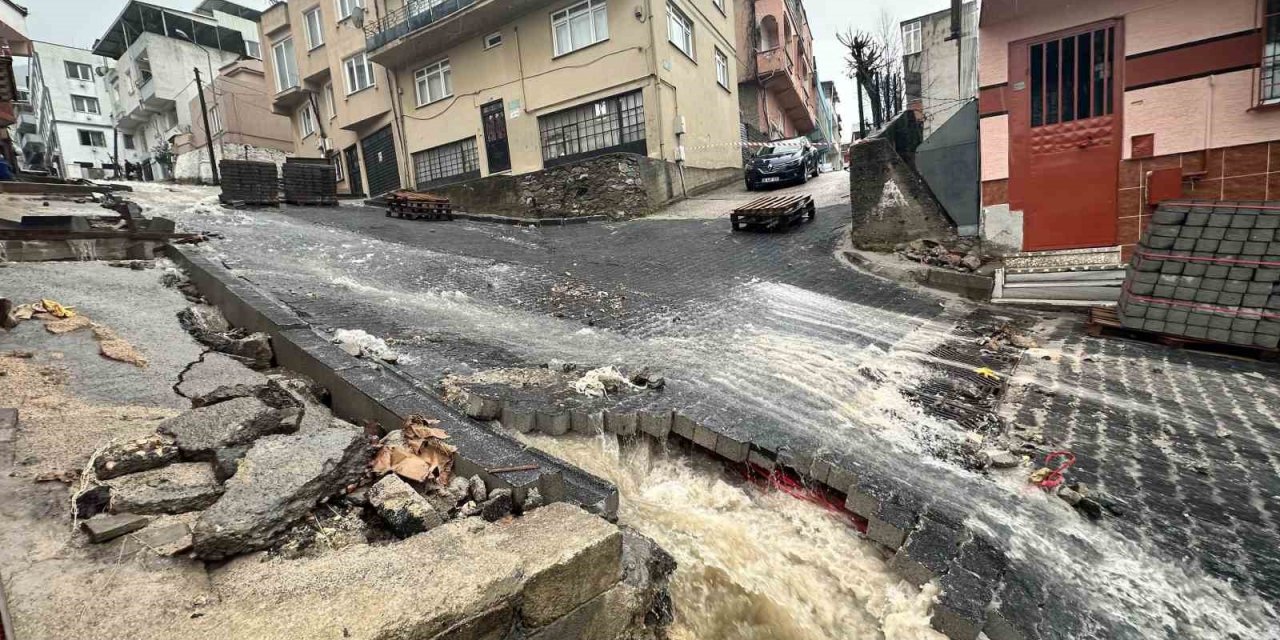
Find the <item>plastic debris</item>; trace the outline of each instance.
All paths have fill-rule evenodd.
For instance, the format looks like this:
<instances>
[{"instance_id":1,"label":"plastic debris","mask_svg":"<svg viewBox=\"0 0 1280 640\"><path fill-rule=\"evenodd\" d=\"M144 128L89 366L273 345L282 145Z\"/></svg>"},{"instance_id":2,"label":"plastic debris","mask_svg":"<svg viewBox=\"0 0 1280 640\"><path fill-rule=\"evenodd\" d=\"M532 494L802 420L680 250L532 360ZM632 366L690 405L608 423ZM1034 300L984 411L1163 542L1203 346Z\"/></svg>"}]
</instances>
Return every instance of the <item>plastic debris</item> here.
<instances>
[{"instance_id":1,"label":"plastic debris","mask_svg":"<svg viewBox=\"0 0 1280 640\"><path fill-rule=\"evenodd\" d=\"M74 308L70 307L65 307L52 299L41 299L34 311L46 313L58 318L70 318L76 315Z\"/></svg>"},{"instance_id":2,"label":"plastic debris","mask_svg":"<svg viewBox=\"0 0 1280 640\"><path fill-rule=\"evenodd\" d=\"M580 378L573 383L573 387L576 392L591 397L606 397L611 393L615 393L621 390L639 388L613 366L607 366L588 371Z\"/></svg>"}]
</instances>

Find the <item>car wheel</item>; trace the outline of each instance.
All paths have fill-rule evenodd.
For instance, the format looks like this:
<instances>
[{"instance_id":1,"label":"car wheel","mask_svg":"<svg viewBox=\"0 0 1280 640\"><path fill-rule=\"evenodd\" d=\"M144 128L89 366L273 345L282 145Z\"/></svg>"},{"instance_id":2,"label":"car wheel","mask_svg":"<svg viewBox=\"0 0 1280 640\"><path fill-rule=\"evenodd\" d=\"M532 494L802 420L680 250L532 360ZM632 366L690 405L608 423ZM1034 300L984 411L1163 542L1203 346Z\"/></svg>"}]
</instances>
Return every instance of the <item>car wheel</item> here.
<instances>
[{"instance_id":1,"label":"car wheel","mask_svg":"<svg viewBox=\"0 0 1280 640\"><path fill-rule=\"evenodd\" d=\"M747 191L753 191L755 190L755 186L748 180L749 181L745 181L745 186Z\"/></svg>"},{"instance_id":2,"label":"car wheel","mask_svg":"<svg viewBox=\"0 0 1280 640\"><path fill-rule=\"evenodd\" d=\"M809 178L809 174L807 169L803 169L800 173L799 184L806 184Z\"/></svg>"}]
</instances>

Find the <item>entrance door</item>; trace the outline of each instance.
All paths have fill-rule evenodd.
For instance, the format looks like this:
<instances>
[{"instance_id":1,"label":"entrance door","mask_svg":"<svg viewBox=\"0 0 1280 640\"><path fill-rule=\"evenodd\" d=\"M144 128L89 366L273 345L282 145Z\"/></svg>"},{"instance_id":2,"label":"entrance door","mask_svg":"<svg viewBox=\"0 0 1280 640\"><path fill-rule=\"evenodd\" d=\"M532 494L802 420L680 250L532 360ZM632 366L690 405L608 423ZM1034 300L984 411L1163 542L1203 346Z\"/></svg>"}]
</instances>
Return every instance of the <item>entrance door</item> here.
<instances>
[{"instance_id":1,"label":"entrance door","mask_svg":"<svg viewBox=\"0 0 1280 640\"><path fill-rule=\"evenodd\" d=\"M347 179L351 195L356 196L363 195L362 177L357 147L356 145L352 145L344 150L345 159L347 166Z\"/></svg>"},{"instance_id":2,"label":"entrance door","mask_svg":"<svg viewBox=\"0 0 1280 640\"><path fill-rule=\"evenodd\" d=\"M391 126L389 125L360 141L369 185L369 195L375 197L400 188L400 178Z\"/></svg>"},{"instance_id":3,"label":"entrance door","mask_svg":"<svg viewBox=\"0 0 1280 640\"><path fill-rule=\"evenodd\" d=\"M1117 73L1122 67L1115 60L1123 54L1121 22L1109 21L1010 44L1011 112L1010 200L1012 207L1023 211L1023 244L1026 251L1108 246L1116 243L1117 225L1118 171L1121 154L1121 110L1123 87Z\"/></svg>"},{"instance_id":4,"label":"entrance door","mask_svg":"<svg viewBox=\"0 0 1280 640\"><path fill-rule=\"evenodd\" d=\"M486 147L486 155L488 159L488 168L490 174L506 171L511 169L507 131L503 101L499 100L480 106Z\"/></svg>"}]
</instances>

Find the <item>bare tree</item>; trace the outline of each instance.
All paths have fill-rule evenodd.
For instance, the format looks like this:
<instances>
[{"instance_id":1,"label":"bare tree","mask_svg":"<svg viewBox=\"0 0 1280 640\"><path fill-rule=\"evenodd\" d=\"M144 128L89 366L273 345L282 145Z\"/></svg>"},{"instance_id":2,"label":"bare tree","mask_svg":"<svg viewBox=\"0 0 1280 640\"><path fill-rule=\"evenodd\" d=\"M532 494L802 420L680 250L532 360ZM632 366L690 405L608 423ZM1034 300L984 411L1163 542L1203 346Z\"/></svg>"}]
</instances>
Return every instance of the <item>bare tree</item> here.
<instances>
[{"instance_id":1,"label":"bare tree","mask_svg":"<svg viewBox=\"0 0 1280 640\"><path fill-rule=\"evenodd\" d=\"M866 137L866 123L862 110L864 100L863 93L865 89L872 114L872 120L878 125L882 121L883 113L882 94L878 87L878 73L884 63L883 48L874 35L864 31L854 31L851 27L837 34L837 39L846 50L846 72L849 77L854 79L858 87L859 123L860 137Z\"/></svg>"}]
</instances>

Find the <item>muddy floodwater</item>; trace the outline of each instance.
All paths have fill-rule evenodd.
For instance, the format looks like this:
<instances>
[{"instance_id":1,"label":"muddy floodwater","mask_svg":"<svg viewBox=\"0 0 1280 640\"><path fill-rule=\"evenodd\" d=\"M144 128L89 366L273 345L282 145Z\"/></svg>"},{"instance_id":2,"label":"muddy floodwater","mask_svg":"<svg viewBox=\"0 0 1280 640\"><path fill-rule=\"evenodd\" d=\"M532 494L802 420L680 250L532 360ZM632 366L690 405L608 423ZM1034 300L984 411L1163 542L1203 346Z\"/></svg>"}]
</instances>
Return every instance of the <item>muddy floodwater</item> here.
<instances>
[{"instance_id":1,"label":"muddy floodwater","mask_svg":"<svg viewBox=\"0 0 1280 640\"><path fill-rule=\"evenodd\" d=\"M809 640L830 638L908 640L945 638L928 625L935 588L927 585L922 591L896 577L873 544L863 539L849 523L818 506L797 499L783 492L736 482L722 472L718 464L678 454L667 454L645 441L621 447L613 435L595 437L528 437L529 443L616 484L621 498L619 520L661 543L679 562L670 587L676 611L671 637L677 640Z\"/></svg>"}]
</instances>

